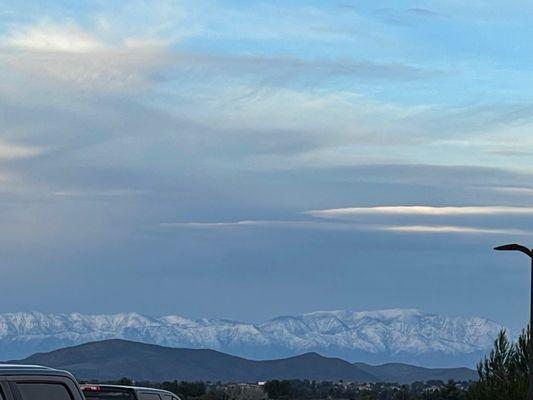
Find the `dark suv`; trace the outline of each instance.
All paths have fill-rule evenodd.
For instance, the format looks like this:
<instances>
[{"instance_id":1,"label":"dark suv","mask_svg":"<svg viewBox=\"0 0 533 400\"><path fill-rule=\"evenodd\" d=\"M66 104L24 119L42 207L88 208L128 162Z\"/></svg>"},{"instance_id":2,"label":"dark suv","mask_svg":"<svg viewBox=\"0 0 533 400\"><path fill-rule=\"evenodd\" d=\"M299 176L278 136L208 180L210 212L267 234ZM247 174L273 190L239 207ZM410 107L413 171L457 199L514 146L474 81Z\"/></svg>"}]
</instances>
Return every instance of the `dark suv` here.
<instances>
[{"instance_id":1,"label":"dark suv","mask_svg":"<svg viewBox=\"0 0 533 400\"><path fill-rule=\"evenodd\" d=\"M84 397L78 384L73 376L67 372L39 366L9 365L0 365L0 400L84 400Z\"/></svg>"},{"instance_id":2,"label":"dark suv","mask_svg":"<svg viewBox=\"0 0 533 400\"><path fill-rule=\"evenodd\" d=\"M178 396L168 391L157 389L132 386L110 385L103 385L98 384L94 385L89 384L87 385L82 385L81 388L87 400L180 400Z\"/></svg>"}]
</instances>

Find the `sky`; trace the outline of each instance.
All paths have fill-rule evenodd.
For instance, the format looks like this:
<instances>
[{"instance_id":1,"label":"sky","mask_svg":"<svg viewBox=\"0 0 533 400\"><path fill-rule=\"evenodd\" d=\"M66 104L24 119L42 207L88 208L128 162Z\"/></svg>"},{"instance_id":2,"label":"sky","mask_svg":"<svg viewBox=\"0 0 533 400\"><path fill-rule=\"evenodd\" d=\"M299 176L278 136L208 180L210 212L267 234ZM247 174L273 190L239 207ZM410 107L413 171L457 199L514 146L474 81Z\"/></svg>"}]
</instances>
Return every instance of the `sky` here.
<instances>
[{"instance_id":1,"label":"sky","mask_svg":"<svg viewBox=\"0 0 533 400\"><path fill-rule=\"evenodd\" d=\"M252 321L319 310L413 308L428 312L491 318L516 330L524 326L528 317L529 273L526 256L492 252L493 246L513 241L533 245L533 41L533 4L520 1L260 1L17 1L0 2L0 255L0 312L22 311L108 313L131 311L155 315L173 314Z\"/></svg>"}]
</instances>

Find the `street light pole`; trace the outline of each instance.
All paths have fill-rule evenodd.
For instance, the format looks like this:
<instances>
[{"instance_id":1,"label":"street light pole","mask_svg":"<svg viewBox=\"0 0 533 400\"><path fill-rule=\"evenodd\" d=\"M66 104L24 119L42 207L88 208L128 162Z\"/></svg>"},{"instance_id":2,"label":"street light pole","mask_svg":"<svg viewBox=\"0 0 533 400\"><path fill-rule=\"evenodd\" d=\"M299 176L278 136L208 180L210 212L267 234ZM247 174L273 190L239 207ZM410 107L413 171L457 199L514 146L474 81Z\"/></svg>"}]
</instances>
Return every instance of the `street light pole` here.
<instances>
[{"instance_id":1,"label":"street light pole","mask_svg":"<svg viewBox=\"0 0 533 400\"><path fill-rule=\"evenodd\" d=\"M493 250L504 251L518 251L523 253L529 256L531 261L530 277L531 281L530 290L530 315L528 331L528 385L527 400L533 400L533 250L521 245L517 244L507 244L509 245L498 246Z\"/></svg>"}]
</instances>

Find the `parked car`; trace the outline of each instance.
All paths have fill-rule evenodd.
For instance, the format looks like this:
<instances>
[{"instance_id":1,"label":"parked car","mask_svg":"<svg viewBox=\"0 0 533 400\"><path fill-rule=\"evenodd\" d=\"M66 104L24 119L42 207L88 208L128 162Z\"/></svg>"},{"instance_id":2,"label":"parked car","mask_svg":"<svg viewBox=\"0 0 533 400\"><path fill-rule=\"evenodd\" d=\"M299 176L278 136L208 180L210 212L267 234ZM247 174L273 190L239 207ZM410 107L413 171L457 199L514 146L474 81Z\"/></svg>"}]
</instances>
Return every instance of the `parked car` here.
<instances>
[{"instance_id":1,"label":"parked car","mask_svg":"<svg viewBox=\"0 0 533 400\"><path fill-rule=\"evenodd\" d=\"M99 385L92 385L82 385L81 388L87 400L180 400L180 398L171 392L165 390L150 388L132 386L97 384Z\"/></svg>"},{"instance_id":2,"label":"parked car","mask_svg":"<svg viewBox=\"0 0 533 400\"><path fill-rule=\"evenodd\" d=\"M0 366L0 400L84 400L83 394L75 378L68 372L40 366L20 365L9 365L5 364Z\"/></svg>"}]
</instances>

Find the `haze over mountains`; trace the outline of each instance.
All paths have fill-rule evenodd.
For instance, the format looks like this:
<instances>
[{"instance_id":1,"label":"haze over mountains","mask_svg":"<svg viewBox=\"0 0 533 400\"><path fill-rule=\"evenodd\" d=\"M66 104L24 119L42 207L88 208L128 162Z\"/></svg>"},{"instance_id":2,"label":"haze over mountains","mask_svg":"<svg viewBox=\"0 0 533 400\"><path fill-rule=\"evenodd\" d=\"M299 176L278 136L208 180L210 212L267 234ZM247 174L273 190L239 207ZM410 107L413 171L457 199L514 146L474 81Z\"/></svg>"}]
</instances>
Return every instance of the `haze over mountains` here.
<instances>
[{"instance_id":1,"label":"haze over mountains","mask_svg":"<svg viewBox=\"0 0 533 400\"><path fill-rule=\"evenodd\" d=\"M193 320L175 316L153 317L132 313L105 315L22 313L0 314L0 360L23 358L35 353L93 341L118 338L173 347L213 349L252 359L269 359L293 356L308 352L316 352L326 356L339 357L352 362L384 363L391 362L403 362L425 366L444 367L473 366L490 347L501 326L494 322L481 318L454 317L425 313L415 310L392 310L360 312L340 311L328 311L275 318L260 324L252 324L223 320L205 319Z\"/></svg>"},{"instance_id":2,"label":"haze over mountains","mask_svg":"<svg viewBox=\"0 0 533 400\"><path fill-rule=\"evenodd\" d=\"M71 371L80 380L116 380L122 377L128 377L139 381L146 380L160 382L165 380L254 382L272 379L286 379L341 380L363 382L397 382L406 383L436 379L445 380L474 380L478 377L474 371L466 368L444 369L430 369L401 364L389 364L374 366L362 363L352 364L338 358L328 358L315 353L307 353L290 358L261 361L253 361L212 350L173 348L116 339L93 342L44 353L39 353L17 362L25 364L40 364Z\"/></svg>"}]
</instances>

